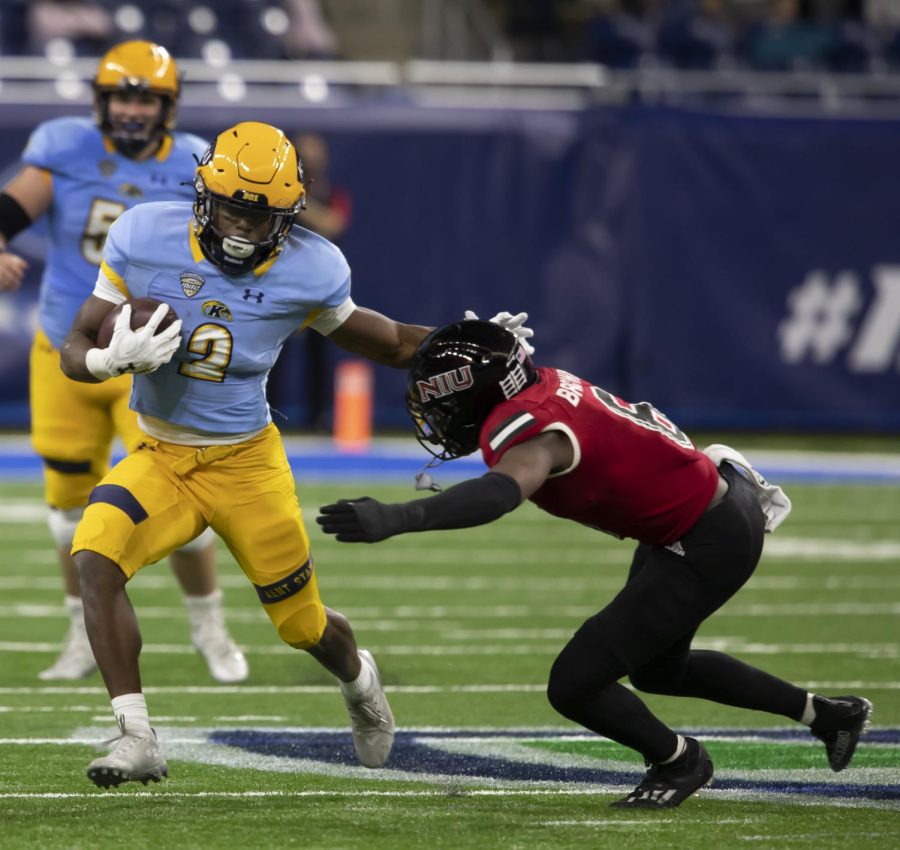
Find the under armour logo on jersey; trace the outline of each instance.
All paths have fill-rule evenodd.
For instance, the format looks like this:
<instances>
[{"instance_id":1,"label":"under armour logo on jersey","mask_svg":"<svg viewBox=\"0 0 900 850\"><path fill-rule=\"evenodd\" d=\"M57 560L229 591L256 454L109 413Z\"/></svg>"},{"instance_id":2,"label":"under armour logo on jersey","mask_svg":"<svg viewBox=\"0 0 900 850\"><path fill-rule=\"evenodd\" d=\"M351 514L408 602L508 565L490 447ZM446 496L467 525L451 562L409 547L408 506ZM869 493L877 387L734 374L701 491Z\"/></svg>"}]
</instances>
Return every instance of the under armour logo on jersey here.
<instances>
[{"instance_id":1,"label":"under armour logo on jersey","mask_svg":"<svg viewBox=\"0 0 900 850\"><path fill-rule=\"evenodd\" d=\"M258 304L262 303L264 296L264 292L250 289L246 288L243 295L243 300L248 301L252 298Z\"/></svg>"},{"instance_id":2,"label":"under armour logo on jersey","mask_svg":"<svg viewBox=\"0 0 900 850\"><path fill-rule=\"evenodd\" d=\"M463 390L473 386L474 381L470 365L465 365L458 369L434 375L429 379L416 381L421 401L426 403L429 399L442 397L457 391Z\"/></svg>"}]
</instances>

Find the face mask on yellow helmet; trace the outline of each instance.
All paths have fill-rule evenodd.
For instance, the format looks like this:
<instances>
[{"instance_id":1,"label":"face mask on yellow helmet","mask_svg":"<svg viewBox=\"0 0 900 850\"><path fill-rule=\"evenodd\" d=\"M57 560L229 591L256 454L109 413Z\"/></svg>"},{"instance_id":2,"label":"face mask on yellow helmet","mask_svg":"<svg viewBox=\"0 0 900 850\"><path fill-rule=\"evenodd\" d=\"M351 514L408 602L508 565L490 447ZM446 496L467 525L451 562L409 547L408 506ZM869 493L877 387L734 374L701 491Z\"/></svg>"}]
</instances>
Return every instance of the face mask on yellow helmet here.
<instances>
[{"instance_id":1,"label":"face mask on yellow helmet","mask_svg":"<svg viewBox=\"0 0 900 850\"><path fill-rule=\"evenodd\" d=\"M95 118L99 127L112 141L119 152L126 156L135 156L155 138L160 137L174 127L176 110L180 87L176 63L166 49L149 41L134 40L121 43L110 49L101 59L93 82ZM156 122L136 120L114 121L110 119L109 100L112 93L133 94L151 93L162 97L162 110Z\"/></svg>"},{"instance_id":2,"label":"face mask on yellow helmet","mask_svg":"<svg viewBox=\"0 0 900 850\"><path fill-rule=\"evenodd\" d=\"M220 134L206 151L196 171L194 184L196 192L194 208L198 240L207 259L227 274L239 274L252 270L274 256L287 238L296 214L305 207L302 169L295 148L280 129L258 122L243 122Z\"/></svg>"}]
</instances>

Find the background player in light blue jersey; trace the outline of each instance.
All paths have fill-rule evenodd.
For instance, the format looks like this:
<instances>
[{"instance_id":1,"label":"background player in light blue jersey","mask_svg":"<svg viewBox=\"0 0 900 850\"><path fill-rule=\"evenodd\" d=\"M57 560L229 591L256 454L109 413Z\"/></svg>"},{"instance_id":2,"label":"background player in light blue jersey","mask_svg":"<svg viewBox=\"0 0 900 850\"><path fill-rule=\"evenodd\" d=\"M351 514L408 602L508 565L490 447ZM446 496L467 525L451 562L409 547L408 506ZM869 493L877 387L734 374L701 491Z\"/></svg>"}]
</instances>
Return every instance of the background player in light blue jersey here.
<instances>
[{"instance_id":1,"label":"background player in light blue jersey","mask_svg":"<svg viewBox=\"0 0 900 850\"><path fill-rule=\"evenodd\" d=\"M356 753L364 766L381 767L389 756L394 736L394 721L371 653L358 649L350 623L339 613L324 607L291 472L265 397L266 378L287 338L301 328L313 328L348 350L394 367L406 367L428 328L401 324L352 303L349 265L334 244L292 223L304 201L303 177L294 147L279 129L250 121L221 133L196 170L194 204L176 202L141 205L123 214L111 228L94 294L85 303L62 349L62 368L75 381L100 382L127 371L136 372L131 402L148 437L144 445L121 461L96 487L75 536L72 550L80 573L87 627L121 732L110 753L89 764L88 777L103 788L129 781L159 780L168 769L151 726L139 674L140 635L124 585L139 570L209 526L221 535L253 586L284 643L307 651L338 678L350 716ZM166 301L142 329L130 330L130 305L123 306L107 349L96 347L97 331L116 303L140 296ZM180 320L155 333L171 304ZM523 313L506 321L523 335Z\"/></svg>"},{"instance_id":2,"label":"background player in light blue jersey","mask_svg":"<svg viewBox=\"0 0 900 850\"><path fill-rule=\"evenodd\" d=\"M133 412L128 409L129 375L95 388L67 379L59 369L59 349L83 301L92 291L109 226L126 210L142 202L193 197L188 182L206 143L194 136L173 132L179 89L178 69L166 50L148 41L131 41L112 48L100 61L95 81L95 120L71 117L48 121L35 128L22 157L23 168L0 195L0 246L46 213L51 242L40 290L39 327L32 347L30 384L33 446L43 459L50 528L58 549L71 626L62 653L53 665L39 674L41 679L78 679L97 668L85 630L78 578L69 552L74 531L94 486L108 470L112 438L118 434L129 452L143 439ZM185 595L194 646L203 654L215 679L232 683L247 678L247 663L225 629L220 593L216 587L212 533L194 539L172 556L172 563ZM10 252L0 253L0 291L16 289L21 283L26 261Z\"/></svg>"}]
</instances>

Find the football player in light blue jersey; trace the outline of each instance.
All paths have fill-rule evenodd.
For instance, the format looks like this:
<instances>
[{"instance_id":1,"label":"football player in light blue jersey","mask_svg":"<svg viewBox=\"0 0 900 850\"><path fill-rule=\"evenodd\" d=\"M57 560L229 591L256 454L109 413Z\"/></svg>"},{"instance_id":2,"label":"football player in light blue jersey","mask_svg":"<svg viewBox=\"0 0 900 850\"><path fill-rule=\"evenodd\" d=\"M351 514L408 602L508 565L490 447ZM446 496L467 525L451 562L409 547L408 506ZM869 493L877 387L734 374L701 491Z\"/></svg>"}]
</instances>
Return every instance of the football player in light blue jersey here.
<instances>
[{"instance_id":1,"label":"football player in light blue jersey","mask_svg":"<svg viewBox=\"0 0 900 850\"><path fill-rule=\"evenodd\" d=\"M387 365L405 368L429 328L394 321L352 303L348 262L333 244L293 223L304 202L303 176L295 149L280 129L249 121L221 133L196 168L194 205L176 202L141 205L123 215L111 228L94 294L85 302L62 349L62 366L69 378L100 383L125 372L136 372L131 402L148 437L143 446L120 462L94 490L71 548L81 576L87 626L121 732L110 753L88 765L88 777L100 787L160 779L168 770L151 726L139 674L140 635L124 585L135 573L208 526L220 534L252 584L283 642L307 651L339 680L349 714L357 757L367 767L381 767L388 758L394 737L394 722L372 654L358 648L348 620L323 605L291 470L265 398L266 379L288 335L310 327L348 350ZM123 305L107 348L97 348L97 332L115 305L137 296L165 301L138 331L130 328L131 304ZM507 317L504 324L525 337L524 314ZM165 329L158 329L171 304L180 318Z\"/></svg>"},{"instance_id":2,"label":"football player in light blue jersey","mask_svg":"<svg viewBox=\"0 0 900 850\"><path fill-rule=\"evenodd\" d=\"M59 349L82 303L93 289L109 226L125 211L139 203L194 197L189 182L206 143L194 136L173 131L179 90L178 70L166 50L148 41L131 41L116 46L101 59L94 82L96 120L72 117L50 120L36 127L22 156L23 168L0 195L0 246L46 213L51 242L40 290L39 325L31 353L32 444L43 459L49 525L58 549L71 625L62 653L53 665L39 674L42 679L78 679L97 669L86 632L78 579L70 554L73 535L92 489L108 470L112 438L117 433L130 452L144 439L133 412L128 409L129 375L96 388L67 379L59 369ZM190 616L192 642L205 658L215 679L225 682L242 681L248 673L246 660L226 631L214 564L214 543L209 532L173 554L172 562L182 587ZM0 292L20 286L26 262L11 252L0 253Z\"/></svg>"},{"instance_id":3,"label":"football player in light blue jersey","mask_svg":"<svg viewBox=\"0 0 900 850\"><path fill-rule=\"evenodd\" d=\"M150 373L134 375L131 405L143 420L199 431L232 435L259 431L272 421L265 394L266 380L286 340L299 329L313 322L322 310L349 310L350 269L340 250L327 240L298 226L290 229L281 245L277 262L259 265L255 271L236 275L205 261L202 242L184 224L192 216L190 203L173 202L142 205L123 214L110 231L101 268L101 285L109 299L148 297L165 301L181 319L183 327L192 329L182 354ZM297 269L302 257L302 278L298 279Z\"/></svg>"}]
</instances>

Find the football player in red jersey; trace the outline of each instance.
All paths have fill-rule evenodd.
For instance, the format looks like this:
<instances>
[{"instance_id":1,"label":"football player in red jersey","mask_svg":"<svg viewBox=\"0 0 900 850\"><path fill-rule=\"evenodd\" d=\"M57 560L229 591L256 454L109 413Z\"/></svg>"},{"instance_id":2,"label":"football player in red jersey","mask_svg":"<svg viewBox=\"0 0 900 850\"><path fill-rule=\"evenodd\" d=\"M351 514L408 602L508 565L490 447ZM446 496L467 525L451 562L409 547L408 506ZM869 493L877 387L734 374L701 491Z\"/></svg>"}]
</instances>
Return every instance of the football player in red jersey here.
<instances>
[{"instance_id":1,"label":"football player in red jersey","mask_svg":"<svg viewBox=\"0 0 900 850\"><path fill-rule=\"evenodd\" d=\"M512 334L486 321L461 321L433 331L421 344L411 367L407 401L420 441L441 460L467 455L480 447L490 471L428 498L387 505L372 499L344 500L323 507L317 522L342 542L375 542L405 532L469 527L492 522L529 499L547 512L638 542L625 586L605 608L585 622L555 660L548 684L549 702L565 717L641 753L650 769L635 790L612 805L635 808L672 808L711 780L714 766L700 741L679 735L657 718L637 695L618 682L626 675L640 691L702 698L729 705L772 713L805 723L824 742L831 768L839 772L850 762L858 740L867 727L872 704L863 698L817 696L720 652L691 649L696 629L749 579L761 555L764 533L782 522L791 505L780 489L765 482L740 454L721 446L701 453L673 423L648 403L632 404L559 369L537 368Z\"/></svg>"}]
</instances>

